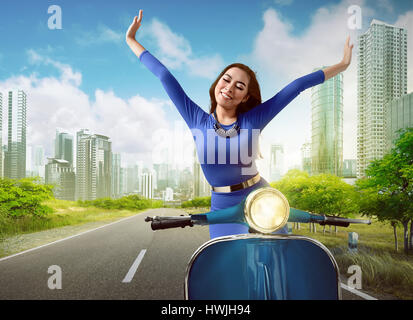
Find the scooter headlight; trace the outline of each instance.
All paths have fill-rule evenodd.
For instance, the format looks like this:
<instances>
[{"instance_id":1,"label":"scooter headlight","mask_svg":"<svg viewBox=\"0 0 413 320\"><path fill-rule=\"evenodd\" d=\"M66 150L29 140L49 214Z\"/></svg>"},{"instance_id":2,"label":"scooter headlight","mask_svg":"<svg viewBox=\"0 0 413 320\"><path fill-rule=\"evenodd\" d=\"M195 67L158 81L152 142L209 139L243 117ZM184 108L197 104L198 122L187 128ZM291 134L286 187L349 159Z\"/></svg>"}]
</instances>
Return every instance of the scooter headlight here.
<instances>
[{"instance_id":1,"label":"scooter headlight","mask_svg":"<svg viewBox=\"0 0 413 320\"><path fill-rule=\"evenodd\" d=\"M261 233L271 233L282 228L287 222L290 209L288 201L282 193L274 188L267 187L265 188L261 188L254 191L249 194L246 200L244 209L245 217L250 227Z\"/></svg>"}]
</instances>

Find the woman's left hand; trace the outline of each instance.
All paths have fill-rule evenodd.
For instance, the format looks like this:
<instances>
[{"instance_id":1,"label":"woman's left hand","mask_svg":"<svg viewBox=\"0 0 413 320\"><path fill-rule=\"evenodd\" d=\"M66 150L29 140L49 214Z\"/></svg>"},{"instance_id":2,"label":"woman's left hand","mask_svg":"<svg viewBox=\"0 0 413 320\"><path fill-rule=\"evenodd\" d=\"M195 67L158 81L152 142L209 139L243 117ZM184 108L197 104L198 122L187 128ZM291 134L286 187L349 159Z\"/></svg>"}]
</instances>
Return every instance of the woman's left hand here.
<instances>
[{"instance_id":1,"label":"woman's left hand","mask_svg":"<svg viewBox=\"0 0 413 320\"><path fill-rule=\"evenodd\" d=\"M354 44L350 45L350 36L348 36L346 40L346 42L344 48L344 56L342 61L343 65L347 68L350 64L352 55L352 50L354 46Z\"/></svg>"}]
</instances>

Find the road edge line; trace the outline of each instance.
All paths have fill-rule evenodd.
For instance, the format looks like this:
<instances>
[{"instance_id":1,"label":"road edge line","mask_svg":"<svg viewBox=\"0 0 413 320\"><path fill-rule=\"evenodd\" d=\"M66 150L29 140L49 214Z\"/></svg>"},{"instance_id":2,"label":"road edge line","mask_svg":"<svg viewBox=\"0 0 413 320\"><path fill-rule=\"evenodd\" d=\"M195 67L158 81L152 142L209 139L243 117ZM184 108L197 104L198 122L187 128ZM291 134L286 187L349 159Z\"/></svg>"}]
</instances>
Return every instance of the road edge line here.
<instances>
[{"instance_id":1,"label":"road edge line","mask_svg":"<svg viewBox=\"0 0 413 320\"><path fill-rule=\"evenodd\" d=\"M357 290L357 289L352 288L342 283L341 282L341 287L346 290L365 299L368 300L378 300L378 299L367 294Z\"/></svg>"},{"instance_id":2,"label":"road edge line","mask_svg":"<svg viewBox=\"0 0 413 320\"><path fill-rule=\"evenodd\" d=\"M28 249L24 251L16 253L6 257L0 258L0 262L23 254L54 244L82 235L111 225L133 218L142 213L142 212L138 213L138 214L118 220L104 225L96 228L85 231L81 233L77 234L61 239L42 245L34 248Z\"/></svg>"}]
</instances>

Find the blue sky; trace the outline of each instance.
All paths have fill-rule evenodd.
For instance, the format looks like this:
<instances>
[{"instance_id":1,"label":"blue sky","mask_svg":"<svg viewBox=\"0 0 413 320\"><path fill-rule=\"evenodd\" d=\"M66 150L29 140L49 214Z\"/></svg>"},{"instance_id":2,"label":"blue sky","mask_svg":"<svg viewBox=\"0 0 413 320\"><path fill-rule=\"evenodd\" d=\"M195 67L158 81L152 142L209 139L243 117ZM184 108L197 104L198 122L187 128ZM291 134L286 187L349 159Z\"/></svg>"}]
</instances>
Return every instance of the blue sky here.
<instances>
[{"instance_id":1,"label":"blue sky","mask_svg":"<svg viewBox=\"0 0 413 320\"><path fill-rule=\"evenodd\" d=\"M138 9L143 9L143 21L137 40L169 67L190 97L208 111L209 87L222 68L231 63L240 61L247 64L257 71L264 100L269 99L292 80L309 72L320 64L329 65L340 61L346 33L354 37L368 28L371 17L391 23L412 17L412 2L407 0L387 1L265 0L261 1L239 0L220 1L162 0L139 1L65 0L46 1L42 0L0 0L0 35L2 42L0 49L0 93L10 87L21 86L29 89L29 143L44 145L47 154L51 156L53 131L58 127L75 134L76 130L86 126L112 137L114 151L129 154L125 159L147 158L150 148L149 137L141 133L142 129L163 126L171 130L179 115L170 104L158 80L139 63L124 41L124 34ZM268 143L276 142L283 143L294 164L299 161L299 146L311 137L309 95L303 94L292 103L291 110L283 111L266 130ZM363 12L362 30L346 30L346 8L352 4L359 4ZM47 23L50 16L47 11L49 5L59 5L62 10L62 30L50 30ZM352 101L345 124L345 132L354 132L355 110ZM356 63L353 51L353 69L346 77L354 82L348 85L349 102L355 99L354 75ZM355 134L345 142L345 158L355 157ZM131 119L142 120L141 129L136 129ZM288 131L295 124L300 130ZM127 136L131 141L121 143ZM138 109L143 105L150 110ZM58 103L51 102L60 99Z\"/></svg>"}]
</instances>

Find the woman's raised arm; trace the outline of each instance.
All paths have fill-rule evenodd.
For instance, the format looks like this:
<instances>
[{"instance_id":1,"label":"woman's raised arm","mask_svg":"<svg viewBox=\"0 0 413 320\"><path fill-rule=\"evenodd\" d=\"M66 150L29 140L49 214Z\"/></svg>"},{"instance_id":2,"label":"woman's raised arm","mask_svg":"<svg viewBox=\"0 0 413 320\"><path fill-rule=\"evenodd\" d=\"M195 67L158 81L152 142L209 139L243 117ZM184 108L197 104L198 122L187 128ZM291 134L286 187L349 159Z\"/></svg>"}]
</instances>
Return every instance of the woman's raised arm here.
<instances>
[{"instance_id":1,"label":"woman's raised arm","mask_svg":"<svg viewBox=\"0 0 413 320\"><path fill-rule=\"evenodd\" d=\"M140 44L135 40L136 32L141 25L142 17L142 9L139 12L139 19L136 15L126 34L126 42L139 59L161 82L166 92L177 108L183 118L190 128L196 127L199 122L209 115L203 110L188 97L178 82L165 66Z\"/></svg>"},{"instance_id":2,"label":"woman's raised arm","mask_svg":"<svg viewBox=\"0 0 413 320\"><path fill-rule=\"evenodd\" d=\"M138 58L140 58L140 56L146 49L135 39L136 33L140 26L141 26L142 16L143 11L141 9L139 12L139 17L135 16L133 21L126 33L126 41L129 46L134 53L135 53Z\"/></svg>"},{"instance_id":3,"label":"woman's raised arm","mask_svg":"<svg viewBox=\"0 0 413 320\"><path fill-rule=\"evenodd\" d=\"M345 71L350 64L352 55L352 49L354 45L352 43L351 47L349 43L350 41L350 36L348 36L344 47L344 54L343 58L339 63L329 67L323 69L323 71L325 75L325 81L335 76L339 73Z\"/></svg>"}]
</instances>

